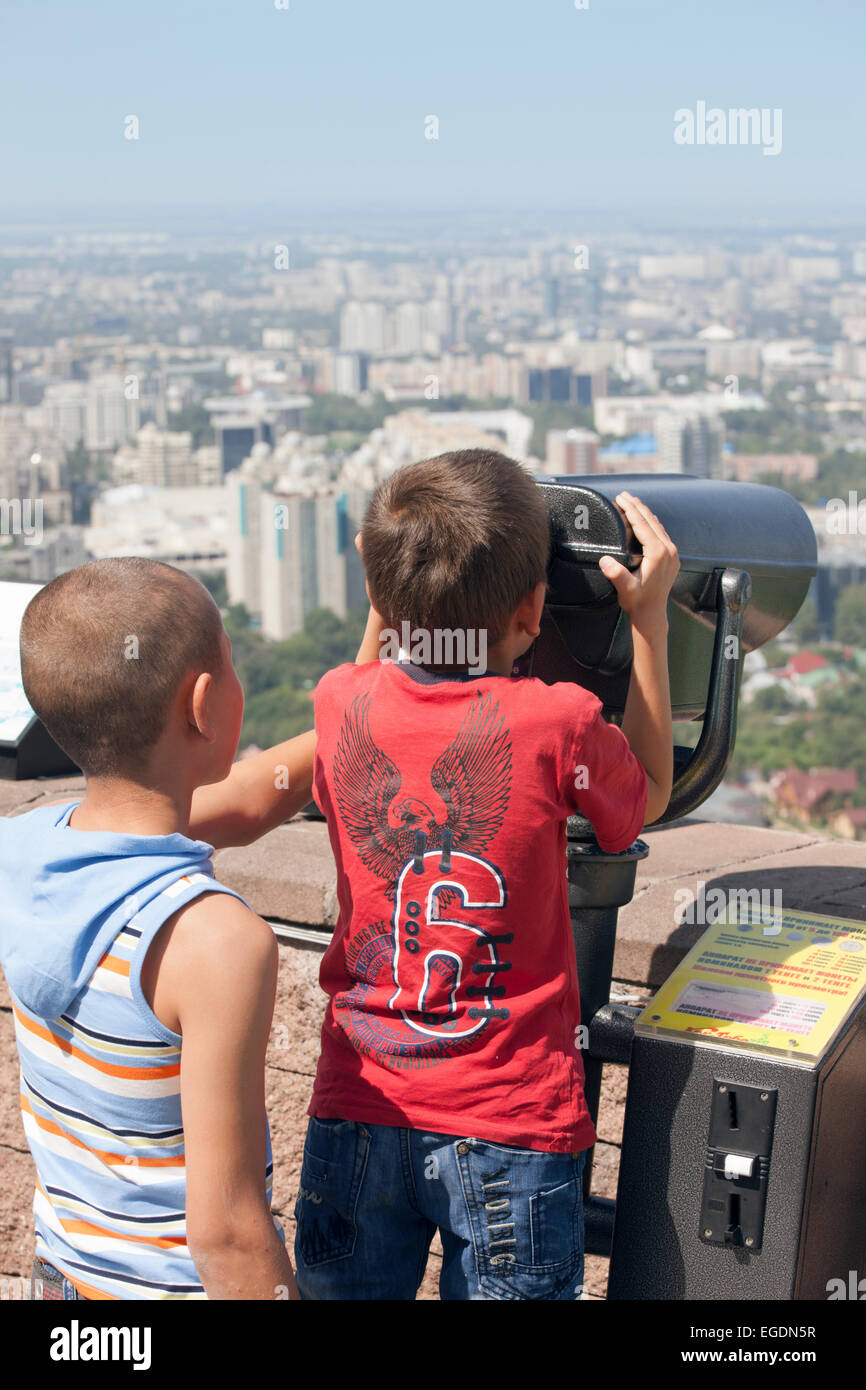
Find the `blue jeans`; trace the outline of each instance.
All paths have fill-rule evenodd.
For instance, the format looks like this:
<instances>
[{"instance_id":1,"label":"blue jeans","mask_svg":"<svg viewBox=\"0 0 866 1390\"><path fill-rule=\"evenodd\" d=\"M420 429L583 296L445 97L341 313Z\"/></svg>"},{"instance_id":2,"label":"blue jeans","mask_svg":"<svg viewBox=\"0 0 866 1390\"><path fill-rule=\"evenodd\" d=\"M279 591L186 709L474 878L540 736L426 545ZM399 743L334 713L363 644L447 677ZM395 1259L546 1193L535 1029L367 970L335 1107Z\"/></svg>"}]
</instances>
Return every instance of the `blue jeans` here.
<instances>
[{"instance_id":1,"label":"blue jeans","mask_svg":"<svg viewBox=\"0 0 866 1390\"><path fill-rule=\"evenodd\" d=\"M71 1282L59 1271L37 1257L34 1261L31 1283L31 1298L39 1300L84 1300L84 1296L79 1293Z\"/></svg>"},{"instance_id":2,"label":"blue jeans","mask_svg":"<svg viewBox=\"0 0 866 1390\"><path fill-rule=\"evenodd\" d=\"M333 1119L309 1119L296 1211L295 1255L297 1283L303 1299L413 1300L423 1277L433 1234L440 1229L443 1253L439 1287L442 1300L568 1300L581 1297L584 1267L582 1176L586 1153L546 1153L472 1138Z\"/></svg>"}]
</instances>

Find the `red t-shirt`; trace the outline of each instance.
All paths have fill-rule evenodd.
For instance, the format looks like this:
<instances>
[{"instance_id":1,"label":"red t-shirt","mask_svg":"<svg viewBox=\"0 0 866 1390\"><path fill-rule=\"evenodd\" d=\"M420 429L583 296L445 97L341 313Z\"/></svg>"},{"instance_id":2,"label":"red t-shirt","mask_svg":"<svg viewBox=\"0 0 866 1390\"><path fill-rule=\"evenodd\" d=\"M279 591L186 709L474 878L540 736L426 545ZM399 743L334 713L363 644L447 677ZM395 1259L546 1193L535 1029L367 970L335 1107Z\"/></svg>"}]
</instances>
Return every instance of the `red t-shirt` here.
<instances>
[{"instance_id":1,"label":"red t-shirt","mask_svg":"<svg viewBox=\"0 0 866 1390\"><path fill-rule=\"evenodd\" d=\"M599 699L576 685L496 675L443 677L409 664L375 663L340 666L321 679L316 694L315 799L326 816L338 873L339 920L321 967L320 982L329 997L310 1115L458 1134L545 1151L579 1152L597 1138L583 1095L583 1063L576 1041L580 1020L578 985L567 898L565 817L579 811L591 820L602 848L615 853L628 848L644 824L647 778L621 731L603 719Z\"/></svg>"}]
</instances>

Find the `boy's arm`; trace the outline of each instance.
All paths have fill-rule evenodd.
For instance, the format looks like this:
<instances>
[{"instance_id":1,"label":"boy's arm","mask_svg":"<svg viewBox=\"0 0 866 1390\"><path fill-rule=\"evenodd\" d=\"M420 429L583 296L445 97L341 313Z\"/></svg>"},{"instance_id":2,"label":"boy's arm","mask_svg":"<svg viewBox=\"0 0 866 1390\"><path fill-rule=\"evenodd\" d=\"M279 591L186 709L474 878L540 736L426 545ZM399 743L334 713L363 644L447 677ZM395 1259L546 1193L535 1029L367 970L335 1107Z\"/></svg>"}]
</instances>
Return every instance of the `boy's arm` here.
<instances>
[{"instance_id":1,"label":"boy's arm","mask_svg":"<svg viewBox=\"0 0 866 1390\"><path fill-rule=\"evenodd\" d=\"M265 1184L266 1162L265 1057L273 1013L277 974L277 944L270 929L236 898L210 893L182 910L164 929L149 951L142 983L156 1015L168 1028L182 1033L181 1092L186 1158L187 1238L190 1253L209 1298L270 1300L297 1296L291 1262L268 1207Z\"/></svg>"},{"instance_id":2,"label":"boy's arm","mask_svg":"<svg viewBox=\"0 0 866 1390\"><path fill-rule=\"evenodd\" d=\"M381 617L371 604L366 626L355 664L366 664L380 659L382 636L383 621Z\"/></svg>"},{"instance_id":3,"label":"boy's arm","mask_svg":"<svg viewBox=\"0 0 866 1390\"><path fill-rule=\"evenodd\" d=\"M645 825L652 824L666 809L671 795L673 771L673 744L667 648L667 623L656 630L632 628L634 656L631 679L621 726L635 755L644 767L647 777L648 789Z\"/></svg>"},{"instance_id":4,"label":"boy's arm","mask_svg":"<svg viewBox=\"0 0 866 1390\"><path fill-rule=\"evenodd\" d=\"M189 834L218 848L248 844L292 817L311 801L316 737L313 730L234 764L228 777L220 783L197 788L192 799ZM371 606L365 631L356 659L356 665L380 659L382 619Z\"/></svg>"},{"instance_id":5,"label":"boy's arm","mask_svg":"<svg viewBox=\"0 0 866 1390\"><path fill-rule=\"evenodd\" d=\"M667 600L680 566L676 547L655 515L641 501L625 491L615 499L642 545L643 557L639 569L632 573L608 555L600 558L600 568L616 589L621 608L628 614L631 625L634 655L630 684L621 726L632 750L646 771L648 788L645 825L651 824L662 815L670 799L673 775L673 738L667 648Z\"/></svg>"},{"instance_id":6,"label":"boy's arm","mask_svg":"<svg viewBox=\"0 0 866 1390\"><path fill-rule=\"evenodd\" d=\"M192 838L202 840L219 848L248 844L289 819L311 801L316 736L312 730L234 764L228 777L221 782L197 788L192 797L189 833Z\"/></svg>"}]
</instances>

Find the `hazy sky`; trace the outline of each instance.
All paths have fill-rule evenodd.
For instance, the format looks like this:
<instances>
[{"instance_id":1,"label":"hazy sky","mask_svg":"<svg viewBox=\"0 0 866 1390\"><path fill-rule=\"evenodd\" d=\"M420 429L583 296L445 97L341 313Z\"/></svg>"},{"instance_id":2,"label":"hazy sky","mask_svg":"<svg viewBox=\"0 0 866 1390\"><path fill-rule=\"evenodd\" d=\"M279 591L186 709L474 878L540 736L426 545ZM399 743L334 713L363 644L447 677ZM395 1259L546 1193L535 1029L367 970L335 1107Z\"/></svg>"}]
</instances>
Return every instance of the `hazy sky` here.
<instances>
[{"instance_id":1,"label":"hazy sky","mask_svg":"<svg viewBox=\"0 0 866 1390\"><path fill-rule=\"evenodd\" d=\"M167 213L212 216L275 211L282 217L360 206L389 210L480 208L594 210L704 226L714 221L851 220L864 210L866 1L855 0L592 0L583 12L567 0L289 0L288 11L263 0L4 0L0 11L2 199L0 221L116 218L152 226ZM673 141L674 111L698 104L782 109L782 153L766 157L759 146L680 146ZM425 140L425 117L439 117L439 140ZM124 139L124 117L140 121L139 140Z\"/></svg>"}]
</instances>

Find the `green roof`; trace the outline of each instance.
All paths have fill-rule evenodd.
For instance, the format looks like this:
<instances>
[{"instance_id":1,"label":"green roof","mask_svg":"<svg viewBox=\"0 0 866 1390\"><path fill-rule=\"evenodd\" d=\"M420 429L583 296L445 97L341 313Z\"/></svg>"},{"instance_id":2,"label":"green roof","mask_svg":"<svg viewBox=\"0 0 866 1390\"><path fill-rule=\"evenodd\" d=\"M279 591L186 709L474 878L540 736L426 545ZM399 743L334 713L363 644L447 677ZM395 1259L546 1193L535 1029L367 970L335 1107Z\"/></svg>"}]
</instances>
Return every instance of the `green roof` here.
<instances>
[{"instance_id":1,"label":"green roof","mask_svg":"<svg viewBox=\"0 0 866 1390\"><path fill-rule=\"evenodd\" d=\"M828 682L835 683L839 677L839 673L835 668L821 667L797 676L796 683L811 687L821 685Z\"/></svg>"}]
</instances>

